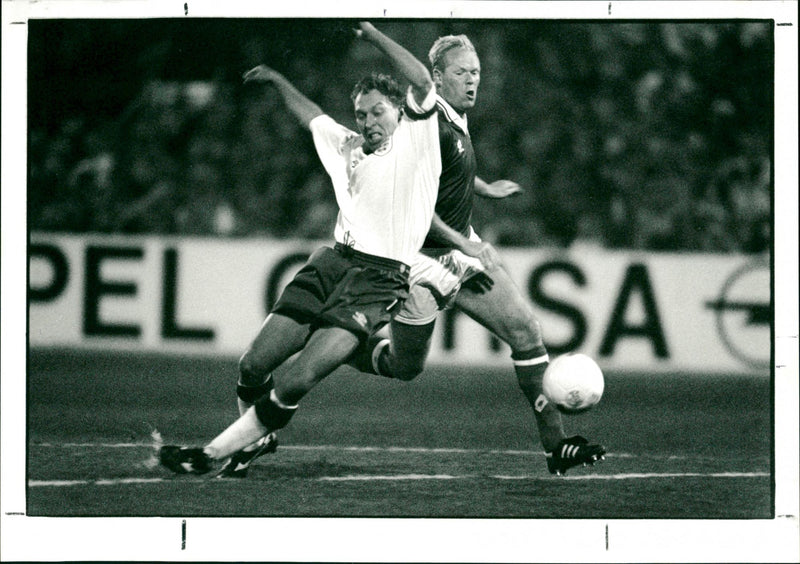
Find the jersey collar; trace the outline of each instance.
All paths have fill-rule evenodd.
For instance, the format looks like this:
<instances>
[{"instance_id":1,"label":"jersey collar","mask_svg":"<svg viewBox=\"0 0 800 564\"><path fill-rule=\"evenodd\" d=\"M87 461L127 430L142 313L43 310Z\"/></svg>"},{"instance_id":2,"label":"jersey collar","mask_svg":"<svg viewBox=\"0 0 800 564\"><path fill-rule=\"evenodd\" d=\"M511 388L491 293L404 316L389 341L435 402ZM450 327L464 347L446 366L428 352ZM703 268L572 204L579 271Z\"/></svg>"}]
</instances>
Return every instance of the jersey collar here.
<instances>
[{"instance_id":1,"label":"jersey collar","mask_svg":"<svg viewBox=\"0 0 800 564\"><path fill-rule=\"evenodd\" d=\"M437 94L437 104L439 105L448 121L458 126L465 134L469 135L467 124L467 118L466 113L462 118L458 113L444 98Z\"/></svg>"}]
</instances>

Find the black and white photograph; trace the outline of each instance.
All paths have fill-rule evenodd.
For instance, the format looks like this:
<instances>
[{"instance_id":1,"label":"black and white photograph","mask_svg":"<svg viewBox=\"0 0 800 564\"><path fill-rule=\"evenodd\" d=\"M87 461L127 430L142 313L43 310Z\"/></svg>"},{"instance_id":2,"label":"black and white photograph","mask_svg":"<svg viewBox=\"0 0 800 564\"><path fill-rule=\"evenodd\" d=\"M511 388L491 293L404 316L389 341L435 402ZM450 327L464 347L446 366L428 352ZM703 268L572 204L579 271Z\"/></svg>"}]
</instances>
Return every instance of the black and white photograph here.
<instances>
[{"instance_id":1,"label":"black and white photograph","mask_svg":"<svg viewBox=\"0 0 800 564\"><path fill-rule=\"evenodd\" d=\"M246 2L49 1L3 3L2 172L2 560L174 560L546 562L795 562L800 559L798 461L798 330L797 3L787 2L452 2L279 6Z\"/></svg>"}]
</instances>

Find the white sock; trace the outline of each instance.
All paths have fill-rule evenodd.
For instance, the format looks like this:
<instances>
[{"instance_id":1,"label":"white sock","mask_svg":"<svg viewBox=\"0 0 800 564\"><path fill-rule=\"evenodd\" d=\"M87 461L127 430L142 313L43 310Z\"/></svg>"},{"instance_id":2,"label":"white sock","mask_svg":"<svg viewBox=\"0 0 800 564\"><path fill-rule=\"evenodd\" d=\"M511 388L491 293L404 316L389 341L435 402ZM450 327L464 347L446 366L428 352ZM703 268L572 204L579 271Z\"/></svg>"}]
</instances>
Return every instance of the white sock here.
<instances>
[{"instance_id":1,"label":"white sock","mask_svg":"<svg viewBox=\"0 0 800 564\"><path fill-rule=\"evenodd\" d=\"M241 416L242 416L255 404L248 402L247 402L237 397L237 404L240 415Z\"/></svg>"},{"instance_id":2,"label":"white sock","mask_svg":"<svg viewBox=\"0 0 800 564\"><path fill-rule=\"evenodd\" d=\"M204 448L204 452L212 458L217 460L225 458L255 442L268 433L269 429L264 426L258 418L255 412L255 409L251 407L236 421L214 439Z\"/></svg>"},{"instance_id":3,"label":"white sock","mask_svg":"<svg viewBox=\"0 0 800 564\"><path fill-rule=\"evenodd\" d=\"M241 398L237 398L237 403L240 416L242 416L255 404L242 400ZM255 449L260 444L261 440L258 440L241 450L250 451Z\"/></svg>"}]
</instances>

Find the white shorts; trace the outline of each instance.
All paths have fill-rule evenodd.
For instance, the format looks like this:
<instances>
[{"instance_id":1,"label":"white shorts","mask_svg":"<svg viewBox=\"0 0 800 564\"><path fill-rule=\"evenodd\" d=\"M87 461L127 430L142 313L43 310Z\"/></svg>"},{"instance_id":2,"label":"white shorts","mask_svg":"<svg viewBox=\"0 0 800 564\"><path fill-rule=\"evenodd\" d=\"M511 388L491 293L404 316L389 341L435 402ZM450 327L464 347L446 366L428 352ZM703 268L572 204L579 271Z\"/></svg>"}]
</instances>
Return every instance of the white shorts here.
<instances>
[{"instance_id":1,"label":"white shorts","mask_svg":"<svg viewBox=\"0 0 800 564\"><path fill-rule=\"evenodd\" d=\"M416 260L411 266L409 277L410 290L408 297L395 317L397 321L410 325L425 325L435 320L438 312L452 304L463 282L484 269L479 259L468 256L455 249L423 249ZM469 240L478 242L482 241L471 228Z\"/></svg>"}]
</instances>

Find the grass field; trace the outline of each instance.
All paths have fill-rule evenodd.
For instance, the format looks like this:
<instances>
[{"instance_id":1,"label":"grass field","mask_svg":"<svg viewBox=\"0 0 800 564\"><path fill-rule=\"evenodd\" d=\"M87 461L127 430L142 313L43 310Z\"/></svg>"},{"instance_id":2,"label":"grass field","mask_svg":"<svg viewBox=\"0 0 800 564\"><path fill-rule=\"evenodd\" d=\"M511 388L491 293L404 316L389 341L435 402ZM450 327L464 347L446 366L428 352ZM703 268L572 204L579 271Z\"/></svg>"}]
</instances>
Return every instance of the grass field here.
<instances>
[{"instance_id":1,"label":"grass field","mask_svg":"<svg viewBox=\"0 0 800 564\"><path fill-rule=\"evenodd\" d=\"M278 452L258 460L246 480L220 480L209 477L175 476L153 464L152 430L158 430L166 443L203 444L235 419L236 361L67 351L31 351L28 369L28 461L27 514L31 516L244 516L560 518L591 519L761 519L773 517L770 378L732 375L606 374L606 393L600 405L589 413L565 418L566 431L604 443L609 452L605 461L591 468L575 468L562 478L548 474L529 409L510 370L431 368L411 384L367 376L343 367L306 396L300 410L281 435Z\"/></svg>"}]
</instances>

